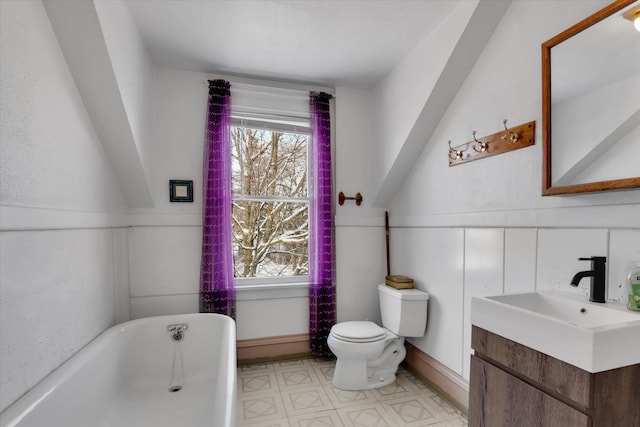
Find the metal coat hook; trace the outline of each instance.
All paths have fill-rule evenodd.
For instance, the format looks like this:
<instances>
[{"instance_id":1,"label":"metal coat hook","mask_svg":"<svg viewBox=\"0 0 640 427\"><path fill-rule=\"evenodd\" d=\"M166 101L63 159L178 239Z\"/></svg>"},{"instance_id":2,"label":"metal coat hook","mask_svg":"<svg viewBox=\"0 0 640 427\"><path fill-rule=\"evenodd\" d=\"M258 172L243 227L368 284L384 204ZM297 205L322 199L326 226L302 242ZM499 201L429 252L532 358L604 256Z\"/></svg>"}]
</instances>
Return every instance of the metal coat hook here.
<instances>
[{"instance_id":1,"label":"metal coat hook","mask_svg":"<svg viewBox=\"0 0 640 427\"><path fill-rule=\"evenodd\" d=\"M504 134L501 138L502 140L512 144L517 143L520 138L520 135L516 132L511 131L507 128L506 124L508 120L504 118L503 122L503 126L504 124L505 131L509 133L509 135Z\"/></svg>"},{"instance_id":2,"label":"metal coat hook","mask_svg":"<svg viewBox=\"0 0 640 427\"><path fill-rule=\"evenodd\" d=\"M477 140L476 136L476 132L474 129L473 134L473 138L476 144L474 144L473 149L477 152L483 152L487 151L488 146L488 142L482 142ZM479 146L481 148L478 148L478 144Z\"/></svg>"},{"instance_id":3,"label":"metal coat hook","mask_svg":"<svg viewBox=\"0 0 640 427\"><path fill-rule=\"evenodd\" d=\"M355 200L356 206L360 206L362 202L363 198L363 196L359 192L353 197L348 197L342 192L340 192L338 196L338 202L341 207L344 204L345 200Z\"/></svg>"},{"instance_id":4,"label":"metal coat hook","mask_svg":"<svg viewBox=\"0 0 640 427\"><path fill-rule=\"evenodd\" d=\"M448 141L449 149L449 155L450 159L454 160L461 159L462 157L463 151L452 148L451 144L451 140Z\"/></svg>"}]
</instances>

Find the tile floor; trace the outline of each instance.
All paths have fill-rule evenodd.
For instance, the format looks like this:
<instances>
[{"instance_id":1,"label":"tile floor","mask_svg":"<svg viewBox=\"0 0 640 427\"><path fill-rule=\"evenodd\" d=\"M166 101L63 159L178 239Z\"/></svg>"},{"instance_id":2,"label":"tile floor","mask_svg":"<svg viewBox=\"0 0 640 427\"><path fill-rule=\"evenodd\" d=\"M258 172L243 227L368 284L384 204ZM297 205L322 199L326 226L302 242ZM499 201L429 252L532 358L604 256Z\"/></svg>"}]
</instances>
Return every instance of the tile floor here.
<instances>
[{"instance_id":1,"label":"tile floor","mask_svg":"<svg viewBox=\"0 0 640 427\"><path fill-rule=\"evenodd\" d=\"M467 426L467 420L461 412L442 399L406 370L400 368L396 382L381 388L362 391L343 391L334 388L331 383L335 361L318 359L304 359L292 361L242 366L238 368L237 426L265 427L322 426L362 427L425 426L440 427Z\"/></svg>"}]
</instances>

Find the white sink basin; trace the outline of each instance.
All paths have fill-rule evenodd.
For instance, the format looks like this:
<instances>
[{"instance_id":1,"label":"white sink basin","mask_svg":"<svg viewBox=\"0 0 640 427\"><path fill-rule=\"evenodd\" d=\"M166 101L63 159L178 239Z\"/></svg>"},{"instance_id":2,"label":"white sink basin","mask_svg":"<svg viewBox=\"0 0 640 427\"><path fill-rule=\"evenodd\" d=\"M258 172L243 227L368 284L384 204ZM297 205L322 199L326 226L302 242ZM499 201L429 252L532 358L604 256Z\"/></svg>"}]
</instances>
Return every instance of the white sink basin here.
<instances>
[{"instance_id":1,"label":"white sink basin","mask_svg":"<svg viewBox=\"0 0 640 427\"><path fill-rule=\"evenodd\" d=\"M593 373L640 363L640 314L627 311L624 306L612 303L590 303L585 296L555 291L535 292L472 298L471 309L471 323L477 326Z\"/></svg>"}]
</instances>

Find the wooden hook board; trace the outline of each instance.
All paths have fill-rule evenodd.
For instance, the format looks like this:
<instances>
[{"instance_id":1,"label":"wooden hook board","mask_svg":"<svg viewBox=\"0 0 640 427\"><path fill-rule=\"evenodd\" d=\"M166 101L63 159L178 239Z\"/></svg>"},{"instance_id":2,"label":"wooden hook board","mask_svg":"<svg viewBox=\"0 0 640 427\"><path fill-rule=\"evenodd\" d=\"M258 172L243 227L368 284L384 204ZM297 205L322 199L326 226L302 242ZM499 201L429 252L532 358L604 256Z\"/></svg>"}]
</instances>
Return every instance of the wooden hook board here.
<instances>
[{"instance_id":1,"label":"wooden hook board","mask_svg":"<svg viewBox=\"0 0 640 427\"><path fill-rule=\"evenodd\" d=\"M473 148L480 145L474 140L458 146L452 147L449 151L449 167L496 155L522 148L535 144L535 120L498 132L494 134L477 139L478 142L486 145L486 150L482 151L477 151ZM512 142L511 137L515 134L519 135L516 142ZM456 152L461 153L460 157L455 155Z\"/></svg>"}]
</instances>

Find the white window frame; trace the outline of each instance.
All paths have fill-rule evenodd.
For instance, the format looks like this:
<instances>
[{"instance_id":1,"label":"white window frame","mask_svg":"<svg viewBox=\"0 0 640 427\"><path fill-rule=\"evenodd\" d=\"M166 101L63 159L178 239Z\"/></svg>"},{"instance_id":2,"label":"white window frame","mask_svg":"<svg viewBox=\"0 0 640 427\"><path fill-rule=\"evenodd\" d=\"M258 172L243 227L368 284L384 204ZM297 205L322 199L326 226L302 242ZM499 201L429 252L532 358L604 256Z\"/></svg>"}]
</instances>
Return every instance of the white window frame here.
<instances>
[{"instance_id":1,"label":"white window frame","mask_svg":"<svg viewBox=\"0 0 640 427\"><path fill-rule=\"evenodd\" d=\"M293 116L274 113L261 113L249 112L243 109L236 110L232 108L231 116L232 120L231 126L299 134L310 135L310 117L302 115ZM284 288L293 288L297 287L307 289L309 281L309 275L293 276L251 277L234 277L236 288L247 290L276 290ZM288 198L264 196L249 196L232 194L232 200L263 201L283 201L292 202L299 201L310 205L310 197L303 198L295 197ZM311 165L309 159L309 149L307 146L307 187ZM255 299L250 297L244 299Z\"/></svg>"}]
</instances>

